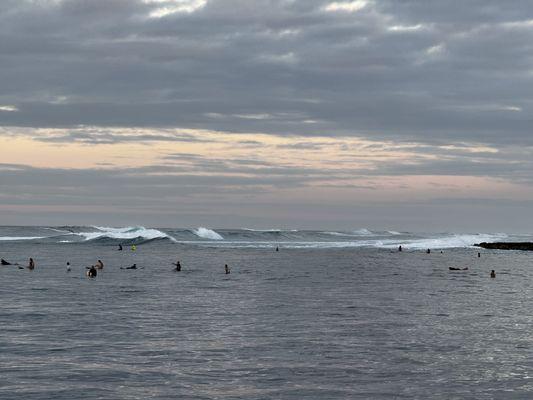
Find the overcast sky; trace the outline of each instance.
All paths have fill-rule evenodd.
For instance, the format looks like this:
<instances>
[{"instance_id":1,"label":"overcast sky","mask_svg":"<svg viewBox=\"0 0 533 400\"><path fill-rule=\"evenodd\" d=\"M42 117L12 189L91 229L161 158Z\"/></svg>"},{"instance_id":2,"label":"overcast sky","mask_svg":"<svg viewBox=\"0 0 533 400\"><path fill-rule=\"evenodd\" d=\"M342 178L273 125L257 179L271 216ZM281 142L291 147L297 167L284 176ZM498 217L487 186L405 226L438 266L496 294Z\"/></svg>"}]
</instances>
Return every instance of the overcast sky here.
<instances>
[{"instance_id":1,"label":"overcast sky","mask_svg":"<svg viewBox=\"0 0 533 400\"><path fill-rule=\"evenodd\" d=\"M531 1L377 0L334 1L319 0L1 0L0 5L0 220L1 224L71 224L234 227L363 228L428 231L533 231L533 122L533 5Z\"/></svg>"}]
</instances>

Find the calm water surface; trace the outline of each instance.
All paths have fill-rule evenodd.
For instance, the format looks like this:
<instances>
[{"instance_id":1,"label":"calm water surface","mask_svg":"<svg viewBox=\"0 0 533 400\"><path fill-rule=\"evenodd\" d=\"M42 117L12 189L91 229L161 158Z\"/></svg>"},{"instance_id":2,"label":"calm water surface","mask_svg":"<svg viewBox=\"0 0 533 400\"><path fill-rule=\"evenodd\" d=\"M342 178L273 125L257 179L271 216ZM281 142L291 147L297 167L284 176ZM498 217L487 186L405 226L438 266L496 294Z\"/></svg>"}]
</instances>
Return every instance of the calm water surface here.
<instances>
[{"instance_id":1,"label":"calm water surface","mask_svg":"<svg viewBox=\"0 0 533 400\"><path fill-rule=\"evenodd\" d=\"M421 251L396 253L383 249L268 249L234 249L201 247L157 241L140 245L136 252L100 244L61 244L0 242L0 258L24 263L31 254L38 264L34 272L7 266L0 268L0 399L12 399L408 399L512 399L531 398L533 386L532 294L533 262L532 253L484 251L479 259L475 249L452 249L428 255ZM105 267L95 280L84 277L85 267L99 259L104 261ZM184 269L179 273L173 272L171 263L180 258ZM447 267L469 267L469 271L450 272ZM119 269L135 263L142 269L129 271ZM223 274L224 263L230 264L232 274ZM497 279L488 278L491 268L497 271ZM72 262L72 272L66 272L66 261Z\"/></svg>"}]
</instances>

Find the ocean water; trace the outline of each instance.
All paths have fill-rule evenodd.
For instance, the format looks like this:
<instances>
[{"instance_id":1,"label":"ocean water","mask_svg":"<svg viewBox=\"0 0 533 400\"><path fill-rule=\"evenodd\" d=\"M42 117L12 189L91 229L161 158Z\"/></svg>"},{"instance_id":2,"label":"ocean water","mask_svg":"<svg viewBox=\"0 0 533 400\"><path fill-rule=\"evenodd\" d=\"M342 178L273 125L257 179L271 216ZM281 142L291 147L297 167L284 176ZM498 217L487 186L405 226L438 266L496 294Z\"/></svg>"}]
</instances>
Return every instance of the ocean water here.
<instances>
[{"instance_id":1,"label":"ocean water","mask_svg":"<svg viewBox=\"0 0 533 400\"><path fill-rule=\"evenodd\" d=\"M532 240L529 236L506 235L502 233L461 235L354 230L349 232L176 229L81 227L0 227L0 257L25 266L32 256L38 266L32 271L14 266L0 266L0 399L467 399L530 399L533 388L533 339L529 331L533 322L533 253L485 250L471 247L472 243L494 240ZM85 277L86 268L100 258L106 265L94 280ZM180 259L183 271L174 273L172 263ZM468 271L448 271L449 267L469 267ZM120 269L136 263L138 270ZM232 274L223 274L227 262ZM66 271L66 261L71 262L71 272ZM493 268L497 279L488 277ZM395 251L400 243L405 251ZM125 250L116 250L120 242Z\"/></svg>"}]
</instances>

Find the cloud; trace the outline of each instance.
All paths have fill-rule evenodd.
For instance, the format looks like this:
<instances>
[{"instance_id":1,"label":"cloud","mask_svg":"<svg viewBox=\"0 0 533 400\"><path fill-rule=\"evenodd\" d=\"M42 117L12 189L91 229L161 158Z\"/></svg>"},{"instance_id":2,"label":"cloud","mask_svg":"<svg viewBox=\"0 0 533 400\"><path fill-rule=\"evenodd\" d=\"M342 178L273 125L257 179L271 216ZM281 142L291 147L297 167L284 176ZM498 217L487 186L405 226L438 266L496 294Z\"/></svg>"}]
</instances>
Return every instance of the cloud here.
<instances>
[{"instance_id":1,"label":"cloud","mask_svg":"<svg viewBox=\"0 0 533 400\"><path fill-rule=\"evenodd\" d=\"M487 182L493 177L528 190L533 169L529 159L533 142L530 117L533 105L530 50L533 34L531 27L532 3L520 0L511 7L498 0L474 0L466 2L427 1L227 0L105 0L9 0L0 2L0 82L0 141L30 139L49 149L51 144L72 145L90 151L108 151L145 143L160 152L153 156L195 175L227 172L232 178L215 190L253 196L251 188L273 196L293 185L309 192L298 199L315 198L327 185L328 200L339 187L381 187L404 184L403 180L422 181L427 173L443 179L450 174L465 183L471 176ZM218 149L208 160L163 159L168 154L190 151L195 146L206 152ZM26 170L27 176L54 176L54 170ZM171 178L188 190L195 178ZM104 168L101 172L122 182L125 176ZM263 163L252 166L237 163L238 157ZM195 190L208 192L208 183L198 184ZM10 187L4 185L2 195L14 196ZM108 181L101 189L118 190ZM132 191L119 199L126 202ZM60 189L59 179L51 185ZM225 150L228 160L219 155Z\"/></svg>"},{"instance_id":2,"label":"cloud","mask_svg":"<svg viewBox=\"0 0 533 400\"><path fill-rule=\"evenodd\" d=\"M147 4L156 6L150 13L150 17L159 18L171 15L177 13L192 13L202 8L207 4L207 0L142 0Z\"/></svg>"},{"instance_id":3,"label":"cloud","mask_svg":"<svg viewBox=\"0 0 533 400\"><path fill-rule=\"evenodd\" d=\"M324 6L323 8L325 11L332 12L342 11L351 13L359 11L367 6L368 2L364 0L356 0L354 1L336 2L332 2Z\"/></svg>"}]
</instances>

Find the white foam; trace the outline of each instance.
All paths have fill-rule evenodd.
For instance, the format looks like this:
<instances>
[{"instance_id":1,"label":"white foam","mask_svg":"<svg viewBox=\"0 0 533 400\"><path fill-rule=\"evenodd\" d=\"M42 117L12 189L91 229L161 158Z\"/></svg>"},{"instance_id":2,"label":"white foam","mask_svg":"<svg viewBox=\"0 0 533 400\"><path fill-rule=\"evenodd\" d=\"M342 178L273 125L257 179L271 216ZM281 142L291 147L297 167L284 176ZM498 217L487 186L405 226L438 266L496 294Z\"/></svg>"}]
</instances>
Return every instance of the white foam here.
<instances>
[{"instance_id":1,"label":"white foam","mask_svg":"<svg viewBox=\"0 0 533 400\"><path fill-rule=\"evenodd\" d=\"M83 232L75 233L76 235L84 237L86 241L92 240L100 238L123 239L127 240L130 239L142 238L146 240L165 238L175 241L175 239L169 235L156 229L146 228L141 226L135 227L130 227L118 228L94 226L94 228L98 230L95 232Z\"/></svg>"},{"instance_id":2,"label":"white foam","mask_svg":"<svg viewBox=\"0 0 533 400\"><path fill-rule=\"evenodd\" d=\"M219 234L213 230L207 228L201 227L197 229L191 231L196 235L201 238L213 240L224 240L224 238Z\"/></svg>"},{"instance_id":3,"label":"white foam","mask_svg":"<svg viewBox=\"0 0 533 400\"><path fill-rule=\"evenodd\" d=\"M43 239L46 237L0 237L0 241L15 241L30 240Z\"/></svg>"},{"instance_id":4,"label":"white foam","mask_svg":"<svg viewBox=\"0 0 533 400\"><path fill-rule=\"evenodd\" d=\"M321 232L321 233L333 236L351 237L353 237L362 236L357 234L352 234L340 232L331 232L325 231L327 232Z\"/></svg>"},{"instance_id":5,"label":"white foam","mask_svg":"<svg viewBox=\"0 0 533 400\"><path fill-rule=\"evenodd\" d=\"M375 234L369 230L364 228L362 229L356 230L352 232L353 234L363 236L370 236Z\"/></svg>"},{"instance_id":6,"label":"white foam","mask_svg":"<svg viewBox=\"0 0 533 400\"><path fill-rule=\"evenodd\" d=\"M388 231L386 232L392 235L403 235L399 232L395 231Z\"/></svg>"},{"instance_id":7,"label":"white foam","mask_svg":"<svg viewBox=\"0 0 533 400\"><path fill-rule=\"evenodd\" d=\"M393 243L386 244L378 247L393 248L400 244L407 249L414 249L418 250L423 249L435 249L458 248L472 247L475 244L482 242L491 242L507 239L507 234L457 234L441 237L418 239L414 239L402 241L397 241Z\"/></svg>"}]
</instances>

